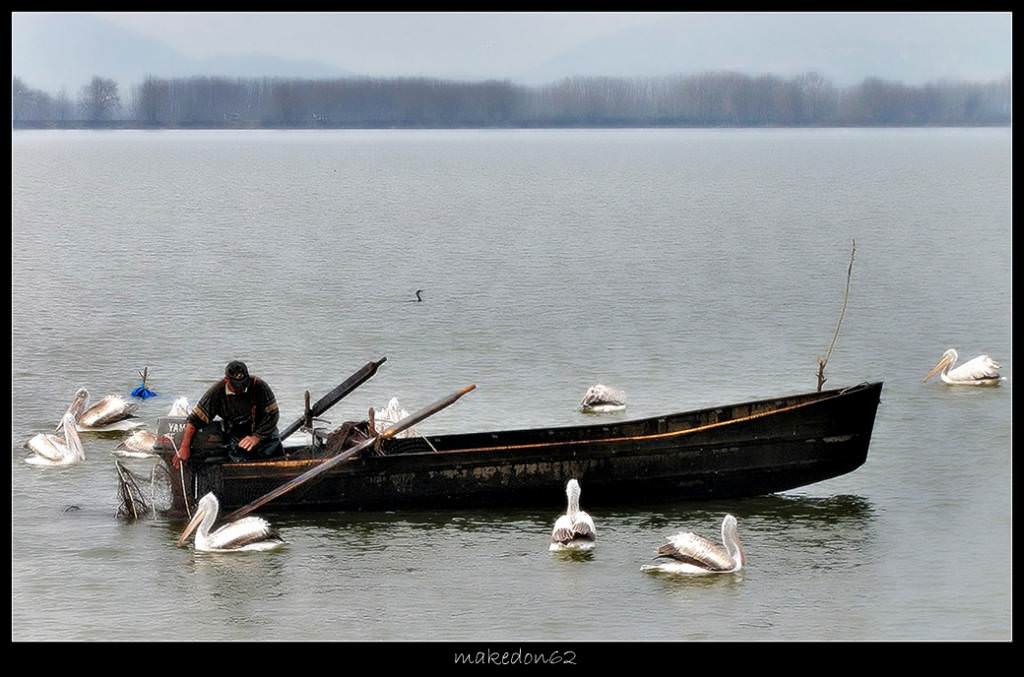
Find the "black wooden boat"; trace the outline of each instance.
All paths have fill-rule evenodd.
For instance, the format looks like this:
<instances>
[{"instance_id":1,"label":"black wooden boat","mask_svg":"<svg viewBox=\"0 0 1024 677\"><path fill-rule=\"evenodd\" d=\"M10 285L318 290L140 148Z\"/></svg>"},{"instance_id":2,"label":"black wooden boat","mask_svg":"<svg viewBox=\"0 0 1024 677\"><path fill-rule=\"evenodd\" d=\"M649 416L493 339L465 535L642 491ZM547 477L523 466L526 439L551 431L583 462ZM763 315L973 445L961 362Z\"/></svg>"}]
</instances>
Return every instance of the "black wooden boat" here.
<instances>
[{"instance_id":1,"label":"black wooden boat","mask_svg":"<svg viewBox=\"0 0 1024 677\"><path fill-rule=\"evenodd\" d=\"M604 422L577 426L429 436L380 440L379 446L334 467L310 483L272 501L266 510L322 509L329 510L468 505L556 504L568 479L578 478L585 490L587 505L609 504L627 499L700 499L757 496L796 488L850 472L865 462L883 383L875 382L845 388L735 404L623 422ZM233 508L255 500L321 463L327 451L315 445L291 448L284 459L234 463L216 457L190 461L183 476L175 473L175 508L182 509L182 486L191 505L208 491L214 491L223 506ZM159 450L169 462L173 451Z\"/></svg>"}]
</instances>

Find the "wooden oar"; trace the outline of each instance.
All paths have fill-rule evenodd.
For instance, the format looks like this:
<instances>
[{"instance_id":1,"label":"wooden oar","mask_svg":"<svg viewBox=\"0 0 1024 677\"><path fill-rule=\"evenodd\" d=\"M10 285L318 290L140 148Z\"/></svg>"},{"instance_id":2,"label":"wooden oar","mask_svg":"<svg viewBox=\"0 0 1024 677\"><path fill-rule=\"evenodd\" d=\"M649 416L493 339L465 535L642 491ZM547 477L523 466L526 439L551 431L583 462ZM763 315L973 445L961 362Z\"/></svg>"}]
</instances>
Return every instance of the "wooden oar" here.
<instances>
[{"instance_id":1,"label":"wooden oar","mask_svg":"<svg viewBox=\"0 0 1024 677\"><path fill-rule=\"evenodd\" d=\"M466 387L408 416L386 429L377 437L371 437L355 446L325 461L245 506L228 515L224 520L229 522L239 519L256 509L304 484L373 445L379 439L388 439L416 424L450 405L475 388L475 384Z\"/></svg>"},{"instance_id":2,"label":"wooden oar","mask_svg":"<svg viewBox=\"0 0 1024 677\"><path fill-rule=\"evenodd\" d=\"M380 365L386 361L386 356L375 362L370 361L351 376L317 401L309 410L309 418L318 416L331 407L375 374ZM279 437L282 442L302 426L306 418L305 414L285 428L284 428Z\"/></svg>"}]
</instances>

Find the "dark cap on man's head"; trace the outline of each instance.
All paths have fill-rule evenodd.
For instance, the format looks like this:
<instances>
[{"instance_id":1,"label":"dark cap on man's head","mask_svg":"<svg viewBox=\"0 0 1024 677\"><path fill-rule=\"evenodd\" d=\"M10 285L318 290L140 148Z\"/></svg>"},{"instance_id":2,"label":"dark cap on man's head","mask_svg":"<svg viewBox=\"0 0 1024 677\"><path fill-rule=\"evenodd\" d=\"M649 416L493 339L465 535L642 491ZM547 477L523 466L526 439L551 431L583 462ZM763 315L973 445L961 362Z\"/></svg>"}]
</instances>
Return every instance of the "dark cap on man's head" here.
<instances>
[{"instance_id":1,"label":"dark cap on man's head","mask_svg":"<svg viewBox=\"0 0 1024 677\"><path fill-rule=\"evenodd\" d=\"M235 360L228 363L225 370L225 374L229 379L238 380L248 379L249 373L246 365L243 361Z\"/></svg>"}]
</instances>

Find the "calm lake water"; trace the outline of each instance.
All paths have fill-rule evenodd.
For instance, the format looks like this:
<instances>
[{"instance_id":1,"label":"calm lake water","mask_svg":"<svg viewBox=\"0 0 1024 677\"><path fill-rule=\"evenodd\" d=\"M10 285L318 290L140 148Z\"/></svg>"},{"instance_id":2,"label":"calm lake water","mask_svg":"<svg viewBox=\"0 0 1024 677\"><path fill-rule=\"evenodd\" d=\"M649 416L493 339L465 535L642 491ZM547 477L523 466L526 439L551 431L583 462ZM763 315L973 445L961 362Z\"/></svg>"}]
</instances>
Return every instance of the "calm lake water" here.
<instances>
[{"instance_id":1,"label":"calm lake water","mask_svg":"<svg viewBox=\"0 0 1024 677\"><path fill-rule=\"evenodd\" d=\"M14 639L635 640L858 640L1009 639L1011 635L1011 131L1007 129L817 130L313 131L15 132L13 137L12 332L12 635ZM335 425L397 396L410 412L472 382L478 390L419 426L422 431L449 432L581 423L575 407L588 386L601 381L627 392L626 419L813 390L817 357L827 350L841 307L852 238L858 244L848 307L826 387L885 380L867 463L850 474L779 495L714 503L667 502L591 510L600 533L589 559L564 559L546 551L552 522L564 509L564 487L552 485L550 506L512 509L266 514L289 544L274 554L206 555L173 546L182 524L162 517L132 524L116 520L115 437L85 436L86 463L61 469L25 465L25 440L54 426L79 386L97 396L131 391L144 365L159 396L140 405L151 426L177 395L195 401L231 358L240 358L274 387L286 421L298 416L306 388L317 398L370 359L389 358L376 376L328 413ZM686 528L717 538L723 513L736 515L749 562L741 575L670 579L639 572L665 536ZM1004 365L1002 388L958 389L921 379L949 346L967 359L986 352ZM424 303L406 302L422 288Z\"/></svg>"}]
</instances>

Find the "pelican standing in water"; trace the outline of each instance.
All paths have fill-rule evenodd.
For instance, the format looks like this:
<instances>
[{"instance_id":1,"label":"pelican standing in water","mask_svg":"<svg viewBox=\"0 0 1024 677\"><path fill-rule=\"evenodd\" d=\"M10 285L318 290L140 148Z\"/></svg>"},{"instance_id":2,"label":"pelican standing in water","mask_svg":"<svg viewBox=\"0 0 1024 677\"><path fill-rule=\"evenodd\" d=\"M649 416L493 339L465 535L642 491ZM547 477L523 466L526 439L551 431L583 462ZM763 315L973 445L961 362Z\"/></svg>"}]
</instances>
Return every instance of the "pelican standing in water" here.
<instances>
[{"instance_id":1,"label":"pelican standing in water","mask_svg":"<svg viewBox=\"0 0 1024 677\"><path fill-rule=\"evenodd\" d=\"M249 516L222 526L211 533L210 529L216 521L219 511L219 501L211 491L200 500L191 520L177 541L177 545L181 546L198 526L194 541L195 550L206 552L232 552L273 550L286 544L271 527L269 523L259 517Z\"/></svg>"},{"instance_id":2,"label":"pelican standing in water","mask_svg":"<svg viewBox=\"0 0 1024 677\"><path fill-rule=\"evenodd\" d=\"M940 377L943 382L950 385L961 385L982 386L997 385L1004 379L999 376L998 370L1001 366L986 355L981 355L955 368L951 369L958 359L958 352L952 348L945 351L939 361L926 376L923 382L927 382L937 373L941 372Z\"/></svg>"},{"instance_id":3,"label":"pelican standing in water","mask_svg":"<svg viewBox=\"0 0 1024 677\"><path fill-rule=\"evenodd\" d=\"M129 403L117 395L109 395L87 407L89 393L84 387L76 392L74 399L66 411L74 414L79 432L101 432L121 430L127 430L143 425L139 422L126 420L134 417L138 405ZM59 432L63 424L63 419L55 431Z\"/></svg>"},{"instance_id":4,"label":"pelican standing in water","mask_svg":"<svg viewBox=\"0 0 1024 677\"><path fill-rule=\"evenodd\" d=\"M723 547L693 532L681 532L667 538L668 542L657 549L657 555L671 560L655 565L644 565L640 570L688 574L732 573L740 571L744 566L745 558L741 542L738 535L736 518L728 513L724 518L721 527Z\"/></svg>"},{"instance_id":5,"label":"pelican standing in water","mask_svg":"<svg viewBox=\"0 0 1024 677\"><path fill-rule=\"evenodd\" d=\"M158 436L153 432L146 430L142 430L133 433L116 447L111 453L117 456L129 458L148 458L154 456L154 447ZM167 417L186 417L189 412L189 404L186 397L181 397L174 401Z\"/></svg>"},{"instance_id":6,"label":"pelican standing in water","mask_svg":"<svg viewBox=\"0 0 1024 677\"><path fill-rule=\"evenodd\" d=\"M31 438L25 445L34 453L24 460L28 463L34 465L61 466L80 462L85 460L84 449L75 424L74 413L66 412L62 420L62 426L64 430L63 439L55 434L40 433Z\"/></svg>"},{"instance_id":7,"label":"pelican standing in water","mask_svg":"<svg viewBox=\"0 0 1024 677\"><path fill-rule=\"evenodd\" d=\"M569 549L588 550L593 547L596 536L596 529L592 519L586 512L579 510L580 485L576 479L570 479L567 484L566 489L568 500L567 512L556 520L553 528L549 550L554 551Z\"/></svg>"},{"instance_id":8,"label":"pelican standing in water","mask_svg":"<svg viewBox=\"0 0 1024 677\"><path fill-rule=\"evenodd\" d=\"M580 410L584 413L604 413L625 410L625 396L622 391L600 384L596 384L588 389L580 405Z\"/></svg>"}]
</instances>

